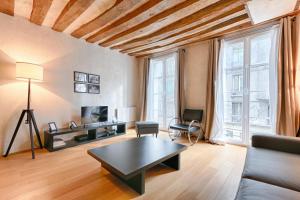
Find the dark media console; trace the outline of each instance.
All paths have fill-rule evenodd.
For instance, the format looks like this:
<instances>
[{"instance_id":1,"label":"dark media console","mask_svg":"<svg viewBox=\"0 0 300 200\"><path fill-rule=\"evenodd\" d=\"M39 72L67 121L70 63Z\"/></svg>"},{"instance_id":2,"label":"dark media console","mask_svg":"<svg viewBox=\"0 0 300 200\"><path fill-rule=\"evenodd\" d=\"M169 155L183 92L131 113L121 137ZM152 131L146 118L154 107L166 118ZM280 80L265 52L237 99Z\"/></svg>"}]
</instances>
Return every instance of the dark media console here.
<instances>
[{"instance_id":1,"label":"dark media console","mask_svg":"<svg viewBox=\"0 0 300 200\"><path fill-rule=\"evenodd\" d=\"M45 148L49 151L55 151L74 146L91 142L108 138L124 134L126 133L126 122L98 122L100 123L89 124L72 129L68 128L63 128L56 131L44 131L44 140ZM59 136L73 133L82 132L83 134L71 138L67 140L62 140Z\"/></svg>"}]
</instances>

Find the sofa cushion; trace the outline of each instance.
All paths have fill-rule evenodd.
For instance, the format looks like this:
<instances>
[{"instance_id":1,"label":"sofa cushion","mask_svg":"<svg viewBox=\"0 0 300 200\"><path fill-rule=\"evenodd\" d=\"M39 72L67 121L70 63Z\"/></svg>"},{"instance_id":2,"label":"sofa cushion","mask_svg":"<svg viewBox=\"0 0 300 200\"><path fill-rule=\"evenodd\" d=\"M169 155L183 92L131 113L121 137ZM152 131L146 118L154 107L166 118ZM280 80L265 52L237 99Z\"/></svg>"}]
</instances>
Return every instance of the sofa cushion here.
<instances>
[{"instance_id":1,"label":"sofa cushion","mask_svg":"<svg viewBox=\"0 0 300 200\"><path fill-rule=\"evenodd\" d=\"M300 192L300 156L297 154L293 154L277 151L260 148L249 147L248 149L244 171L242 177L259 181L277 186L286 188Z\"/></svg>"},{"instance_id":2,"label":"sofa cushion","mask_svg":"<svg viewBox=\"0 0 300 200\"><path fill-rule=\"evenodd\" d=\"M238 200L299 200L300 198L300 192L295 191L265 183L253 180L243 178L240 183L239 189L235 199Z\"/></svg>"}]
</instances>

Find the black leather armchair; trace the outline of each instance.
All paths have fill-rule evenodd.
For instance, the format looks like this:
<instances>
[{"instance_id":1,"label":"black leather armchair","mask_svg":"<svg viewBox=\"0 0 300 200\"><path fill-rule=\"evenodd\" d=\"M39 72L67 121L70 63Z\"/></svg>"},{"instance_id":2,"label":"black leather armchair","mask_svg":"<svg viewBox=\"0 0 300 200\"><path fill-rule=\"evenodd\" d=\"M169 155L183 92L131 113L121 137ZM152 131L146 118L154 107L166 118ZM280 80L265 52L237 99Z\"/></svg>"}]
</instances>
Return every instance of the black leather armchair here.
<instances>
[{"instance_id":1,"label":"black leather armchair","mask_svg":"<svg viewBox=\"0 0 300 200\"><path fill-rule=\"evenodd\" d=\"M199 139L201 134L201 130L204 134L204 132L200 124L201 124L203 115L203 110L199 110L185 109L182 117L182 121L179 121L179 118L173 118L170 122L168 128L168 132L171 139L173 141L183 133L186 133L188 137L189 141L192 145L198 142ZM192 134L196 134L196 139L192 139ZM180 123L172 123L176 121Z\"/></svg>"}]
</instances>

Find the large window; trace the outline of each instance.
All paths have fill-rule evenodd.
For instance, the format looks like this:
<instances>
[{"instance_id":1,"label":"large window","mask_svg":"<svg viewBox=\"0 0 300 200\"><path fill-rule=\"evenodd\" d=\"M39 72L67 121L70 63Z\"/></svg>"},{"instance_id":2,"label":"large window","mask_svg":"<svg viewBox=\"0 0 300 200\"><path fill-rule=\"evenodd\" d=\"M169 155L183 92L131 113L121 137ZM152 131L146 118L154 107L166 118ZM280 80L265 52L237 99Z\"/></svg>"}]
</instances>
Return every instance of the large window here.
<instances>
[{"instance_id":1,"label":"large window","mask_svg":"<svg viewBox=\"0 0 300 200\"><path fill-rule=\"evenodd\" d=\"M173 53L166 56L159 57L150 59L149 80L148 86L147 109L147 120L158 121L161 129L166 129L171 119L175 117L176 112L177 96L177 78L178 74L177 65L177 54Z\"/></svg>"},{"instance_id":2,"label":"large window","mask_svg":"<svg viewBox=\"0 0 300 200\"><path fill-rule=\"evenodd\" d=\"M222 86L223 108L223 118L222 132L227 140L236 143L248 143L252 134L257 133L274 133L275 123L276 103L276 69L275 65L276 57L275 49L276 44L275 40L277 31L273 30L263 32L234 40L225 40L223 43L223 53L221 57L221 66L222 73L221 82Z\"/></svg>"}]
</instances>

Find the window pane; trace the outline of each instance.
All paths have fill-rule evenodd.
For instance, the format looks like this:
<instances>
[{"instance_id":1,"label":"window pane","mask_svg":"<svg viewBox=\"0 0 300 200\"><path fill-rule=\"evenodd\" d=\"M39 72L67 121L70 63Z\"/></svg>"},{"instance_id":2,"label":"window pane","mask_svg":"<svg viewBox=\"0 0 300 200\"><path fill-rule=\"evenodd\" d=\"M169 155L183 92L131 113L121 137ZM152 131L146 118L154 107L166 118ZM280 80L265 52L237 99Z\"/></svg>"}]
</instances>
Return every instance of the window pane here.
<instances>
[{"instance_id":1,"label":"window pane","mask_svg":"<svg viewBox=\"0 0 300 200\"><path fill-rule=\"evenodd\" d=\"M269 34L263 34L265 35L258 36L254 38L252 38L250 43L251 49L251 53L250 64L253 65L268 63L269 63L270 52L271 46L271 38Z\"/></svg>"},{"instance_id":2,"label":"window pane","mask_svg":"<svg viewBox=\"0 0 300 200\"><path fill-rule=\"evenodd\" d=\"M175 57L171 57L167 59L166 62L166 73L167 77L171 77L170 76L174 77L175 75Z\"/></svg>"},{"instance_id":3,"label":"window pane","mask_svg":"<svg viewBox=\"0 0 300 200\"><path fill-rule=\"evenodd\" d=\"M244 43L242 42L237 42L229 44L226 50L226 67L231 68L242 67L244 64Z\"/></svg>"},{"instance_id":4,"label":"window pane","mask_svg":"<svg viewBox=\"0 0 300 200\"><path fill-rule=\"evenodd\" d=\"M242 111L243 93L243 76L244 54L244 44L242 40L237 42L228 42L225 49L226 61L223 72L223 81L224 113L224 133L226 137L231 139L238 140L242 140L242 117L243 109Z\"/></svg>"},{"instance_id":5,"label":"window pane","mask_svg":"<svg viewBox=\"0 0 300 200\"><path fill-rule=\"evenodd\" d=\"M166 129L171 119L175 117L175 110L176 104L175 106L175 101L176 95L175 97L176 92L175 87L175 80L176 69L175 60L175 56L173 57L171 57L166 60L166 94L165 98L166 104Z\"/></svg>"},{"instance_id":6,"label":"window pane","mask_svg":"<svg viewBox=\"0 0 300 200\"><path fill-rule=\"evenodd\" d=\"M160 77L162 77L163 73L163 65L162 61L156 61L154 64L154 76L155 78Z\"/></svg>"},{"instance_id":7,"label":"window pane","mask_svg":"<svg viewBox=\"0 0 300 200\"><path fill-rule=\"evenodd\" d=\"M249 105L249 130L251 134L256 133L271 133L272 131L270 115L270 108L269 75L269 69L268 64L264 66L252 67L250 69L250 82Z\"/></svg>"},{"instance_id":8,"label":"window pane","mask_svg":"<svg viewBox=\"0 0 300 200\"><path fill-rule=\"evenodd\" d=\"M174 54L169 56L151 59L150 61L149 92L147 104L149 106L147 110L147 119L150 120L157 121L162 129L167 128L168 124L171 119L175 117L176 99L176 72L177 74L176 65L176 54Z\"/></svg>"},{"instance_id":9,"label":"window pane","mask_svg":"<svg viewBox=\"0 0 300 200\"><path fill-rule=\"evenodd\" d=\"M250 82L249 105L249 131L250 135L257 133L271 133L272 131L271 120L270 115L270 88L269 84L270 76L269 62L271 51L271 36L269 33L261 35L251 38L250 43L251 48L250 67Z\"/></svg>"},{"instance_id":10,"label":"window pane","mask_svg":"<svg viewBox=\"0 0 300 200\"><path fill-rule=\"evenodd\" d=\"M154 78L153 85L154 94L160 93L164 92L162 91L163 87L162 89L163 82L163 79L161 78Z\"/></svg>"}]
</instances>

